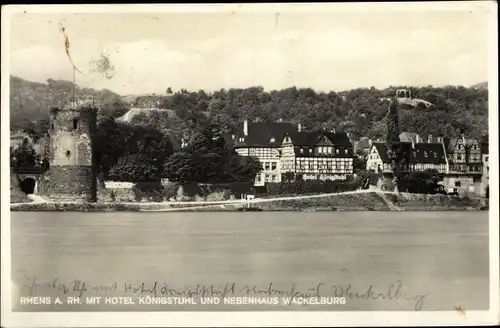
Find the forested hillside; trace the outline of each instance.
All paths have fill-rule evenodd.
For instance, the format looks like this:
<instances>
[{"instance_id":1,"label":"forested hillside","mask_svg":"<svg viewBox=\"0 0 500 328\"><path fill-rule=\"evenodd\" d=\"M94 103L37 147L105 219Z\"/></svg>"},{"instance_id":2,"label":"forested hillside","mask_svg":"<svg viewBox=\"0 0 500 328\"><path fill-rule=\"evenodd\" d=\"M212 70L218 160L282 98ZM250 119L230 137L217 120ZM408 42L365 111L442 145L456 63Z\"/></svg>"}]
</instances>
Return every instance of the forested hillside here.
<instances>
[{"instance_id":1,"label":"forested hillside","mask_svg":"<svg viewBox=\"0 0 500 328\"><path fill-rule=\"evenodd\" d=\"M169 111L137 115L132 122L153 124L161 128L179 131L195 127L205 121L210 120L234 130L242 120L275 122L280 120L300 123L307 128L312 129L324 126L350 132L356 137L385 138L386 123L385 118L388 108L388 101L380 99L394 96L397 87L380 90L374 88L366 89L356 89L343 92L316 92L312 89L298 89L294 87L276 91L265 92L261 86L253 88L221 90L208 95L205 91L189 92L185 90L165 96L158 97L154 100L149 96L136 99L136 105L158 103L158 107L168 109ZM458 135L461 130L472 137L487 134L488 122L488 90L484 88L446 87L442 88L425 87L421 88L411 88L413 96L434 103L433 107L399 105L401 128L407 131L416 132L422 135L442 133L448 136Z\"/></svg>"},{"instance_id":2,"label":"forested hillside","mask_svg":"<svg viewBox=\"0 0 500 328\"><path fill-rule=\"evenodd\" d=\"M118 117L131 107L157 107L169 110L140 114L132 119L132 123L153 125L178 140L183 135L202 128L209 122L218 123L227 129L234 131L240 122L245 119L253 121L288 121L294 123L300 123L305 127L311 129L325 126L350 132L356 137L384 138L386 126L385 119L389 103L380 99L394 96L397 86L381 90L373 88L357 89L341 92L317 92L311 88L300 89L293 87L280 90L266 91L261 87L252 87L244 89L224 89L210 93L204 91L190 92L183 90L173 93L169 87L165 95L145 96L133 98L126 98L107 90L98 91L91 89L76 88L76 98L92 96L103 106L102 115ZM440 88L433 87L411 88L413 96L435 104L430 108L399 105L401 129L423 135L441 133L452 137L461 130L472 137L487 134L488 122L488 95L487 84L481 83L470 88L449 86ZM72 82L51 80L46 84L30 82L11 76L11 127L15 129L25 127L27 120L32 121L48 118L49 108L71 100L72 92Z\"/></svg>"}]
</instances>

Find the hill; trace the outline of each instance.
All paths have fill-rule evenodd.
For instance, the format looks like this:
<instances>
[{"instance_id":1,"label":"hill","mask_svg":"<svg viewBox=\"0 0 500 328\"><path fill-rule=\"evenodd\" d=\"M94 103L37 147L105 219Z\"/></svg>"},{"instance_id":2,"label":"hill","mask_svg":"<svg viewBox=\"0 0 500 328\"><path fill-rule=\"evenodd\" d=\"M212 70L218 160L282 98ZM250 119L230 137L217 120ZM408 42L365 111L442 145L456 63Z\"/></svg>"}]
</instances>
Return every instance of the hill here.
<instances>
[{"instance_id":1,"label":"hill","mask_svg":"<svg viewBox=\"0 0 500 328\"><path fill-rule=\"evenodd\" d=\"M10 76L10 100L11 130L24 129L32 122L47 120L49 115L50 108L64 106L70 104L73 98L73 83L70 81L48 79L46 83L41 83L29 81L15 76ZM89 88L81 88L76 85L75 92L76 101L93 101L102 106L102 114L116 116L120 116L129 109L128 103L123 100L121 96L109 90L97 90Z\"/></svg>"},{"instance_id":2,"label":"hill","mask_svg":"<svg viewBox=\"0 0 500 328\"><path fill-rule=\"evenodd\" d=\"M340 92L318 92L310 88L298 88L294 87L278 90L266 91L259 86L242 89L223 89L210 93L203 91L191 92L183 89L177 92L163 95L121 96L108 90L98 90L76 87L77 100L92 97L102 106L101 114L120 118L132 108L140 109L131 111L125 120L133 124L148 124L172 135L177 139L206 125L209 121L218 123L231 132L235 132L243 120L271 122L282 120L296 124L301 123L304 128L311 129L326 127L350 132L354 138L367 137L374 139L385 138L385 118L388 106L387 98L394 97L397 90L408 86L395 86L381 90L373 88L361 88ZM487 83L481 83L468 88L462 86L426 87L410 87L413 98L429 102L432 106L415 106L400 103L401 129L423 135L442 133L447 136L456 136L461 130L470 136L480 136L488 133L488 96ZM46 84L27 81L16 77L11 77L11 129L24 129L28 126L40 126L40 120L48 119L49 108L69 102L72 96L72 83L68 81L48 80ZM162 111L143 110L144 108L158 108Z\"/></svg>"}]
</instances>

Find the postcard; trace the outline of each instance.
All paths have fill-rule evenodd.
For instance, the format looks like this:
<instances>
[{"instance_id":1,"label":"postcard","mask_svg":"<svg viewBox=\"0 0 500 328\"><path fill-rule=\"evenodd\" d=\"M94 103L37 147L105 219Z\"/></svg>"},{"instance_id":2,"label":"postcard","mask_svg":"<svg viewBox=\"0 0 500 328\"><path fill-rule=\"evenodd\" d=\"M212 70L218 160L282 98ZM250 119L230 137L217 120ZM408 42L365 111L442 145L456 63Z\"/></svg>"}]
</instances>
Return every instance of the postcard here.
<instances>
[{"instance_id":1,"label":"postcard","mask_svg":"<svg viewBox=\"0 0 500 328\"><path fill-rule=\"evenodd\" d=\"M498 48L497 3L490 1L435 2L409 3L214 4L14 5L2 6L2 323L5 327L154 326L338 326L487 325L499 324L498 117Z\"/></svg>"}]
</instances>

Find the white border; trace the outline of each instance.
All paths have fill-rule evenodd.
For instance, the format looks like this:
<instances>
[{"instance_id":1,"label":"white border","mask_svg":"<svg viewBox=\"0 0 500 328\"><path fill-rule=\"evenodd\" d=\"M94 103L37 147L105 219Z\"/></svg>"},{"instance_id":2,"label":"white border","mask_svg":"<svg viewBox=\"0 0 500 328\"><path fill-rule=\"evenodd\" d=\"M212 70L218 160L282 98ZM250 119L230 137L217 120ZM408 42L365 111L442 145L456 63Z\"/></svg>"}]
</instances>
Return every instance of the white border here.
<instances>
[{"instance_id":1,"label":"white border","mask_svg":"<svg viewBox=\"0 0 500 328\"><path fill-rule=\"evenodd\" d=\"M499 246L498 193L498 74L498 40L497 3L493 1L460 1L456 2L375 3L293 4L165 5L161 4L151 5L132 4L128 5L56 5L2 6L1 78L2 84L1 93L2 97L1 180L2 191L1 196L1 252L2 292L1 297L2 327L37 327L143 326L159 327L166 326L341 326L376 326L389 325L410 326L433 325L488 325L500 323L499 307ZM493 168L490 172L490 193L491 200L490 215L490 311L471 311L463 315L453 311L445 312L265 312L116 312L99 313L91 312L57 313L14 313L10 311L11 288L10 255L10 201L9 197L10 185L9 160L9 72L10 16L25 11L32 13L119 13L214 12L264 12L345 11L404 11L413 10L425 12L430 9L447 11L474 10L483 10L491 13L491 23L489 69L489 111L490 161Z\"/></svg>"}]
</instances>

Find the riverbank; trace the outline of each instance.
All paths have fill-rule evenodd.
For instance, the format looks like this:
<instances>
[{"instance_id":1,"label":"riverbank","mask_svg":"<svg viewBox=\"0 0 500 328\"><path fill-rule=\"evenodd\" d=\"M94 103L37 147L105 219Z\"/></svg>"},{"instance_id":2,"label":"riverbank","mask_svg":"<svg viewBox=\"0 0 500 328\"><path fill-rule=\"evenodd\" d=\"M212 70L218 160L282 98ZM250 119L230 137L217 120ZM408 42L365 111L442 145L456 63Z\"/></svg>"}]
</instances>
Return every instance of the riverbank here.
<instances>
[{"instance_id":1,"label":"riverbank","mask_svg":"<svg viewBox=\"0 0 500 328\"><path fill-rule=\"evenodd\" d=\"M237 200L212 202L109 202L89 203L67 202L39 202L11 204L11 211L59 211L82 212L112 212L119 211L134 212L138 211L145 212L207 212L238 211L245 210L248 206L257 211L448 211L487 210L489 203L487 199L463 198L440 195L398 194L371 192L349 192L340 194L269 198L256 199L249 204Z\"/></svg>"}]
</instances>

